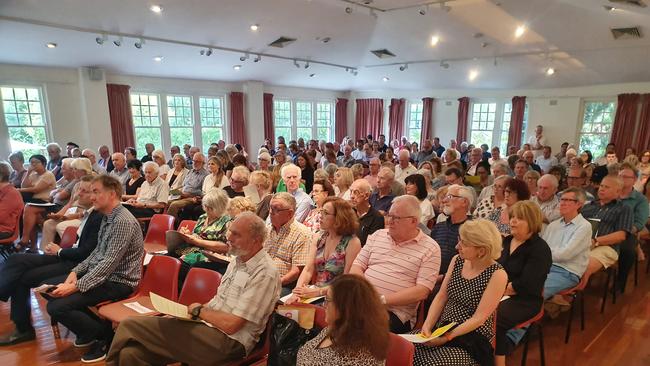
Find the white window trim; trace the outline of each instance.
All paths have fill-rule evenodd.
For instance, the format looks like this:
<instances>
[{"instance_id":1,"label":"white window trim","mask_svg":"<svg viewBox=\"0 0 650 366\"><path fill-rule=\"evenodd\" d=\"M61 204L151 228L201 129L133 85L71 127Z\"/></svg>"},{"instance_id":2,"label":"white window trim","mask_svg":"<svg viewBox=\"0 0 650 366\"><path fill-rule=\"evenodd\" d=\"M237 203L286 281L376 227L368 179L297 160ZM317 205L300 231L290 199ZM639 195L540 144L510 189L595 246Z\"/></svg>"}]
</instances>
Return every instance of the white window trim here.
<instances>
[{"instance_id":1,"label":"white window trim","mask_svg":"<svg viewBox=\"0 0 650 366\"><path fill-rule=\"evenodd\" d=\"M410 115L412 105L422 105L420 125L421 132L424 128L424 123L423 119L424 115L424 107L423 102L420 98L420 100L407 100L405 112L404 127L405 136L410 140ZM415 141L420 147L422 141ZM422 132L421 135L422 137Z\"/></svg>"},{"instance_id":2,"label":"white window trim","mask_svg":"<svg viewBox=\"0 0 650 366\"><path fill-rule=\"evenodd\" d=\"M583 133L582 130L584 122L584 118L586 106L587 103L614 103L614 114L612 117L612 128L614 121L616 112L618 105L618 101L616 96L611 96L609 97L601 97L585 98L581 98L580 105L580 112L578 116L578 120L576 124L576 128L577 148L579 149ZM592 151L593 157L592 162L595 162L599 157L595 155L595 151ZM611 133L610 131L609 139L611 140Z\"/></svg>"},{"instance_id":3,"label":"white window trim","mask_svg":"<svg viewBox=\"0 0 650 366\"><path fill-rule=\"evenodd\" d=\"M48 144L54 141L54 133L47 95L47 87L45 84L33 83L1 83L0 87L13 88L35 88L39 89L41 100L41 109L45 122L45 126L46 141ZM7 154L11 152L10 142L10 138L8 130L9 127L6 123L4 111L4 103L0 103L0 131L6 138Z\"/></svg>"},{"instance_id":4,"label":"white window trim","mask_svg":"<svg viewBox=\"0 0 650 366\"><path fill-rule=\"evenodd\" d=\"M291 140L297 140L297 109L296 107L297 103L311 103L312 125L312 138L317 140L318 134L317 103L330 104L331 108L331 130L330 135L326 141L331 142L335 140L336 110L336 104L335 100L325 99L313 99L295 98L278 96L274 96L273 101L286 101L290 102L291 106L290 121L291 137L284 136L287 142ZM274 133L276 128L275 121L275 114L273 120L273 125ZM282 126L279 128L288 128L283 126ZM275 104L274 106L274 114L275 112Z\"/></svg>"}]
</instances>

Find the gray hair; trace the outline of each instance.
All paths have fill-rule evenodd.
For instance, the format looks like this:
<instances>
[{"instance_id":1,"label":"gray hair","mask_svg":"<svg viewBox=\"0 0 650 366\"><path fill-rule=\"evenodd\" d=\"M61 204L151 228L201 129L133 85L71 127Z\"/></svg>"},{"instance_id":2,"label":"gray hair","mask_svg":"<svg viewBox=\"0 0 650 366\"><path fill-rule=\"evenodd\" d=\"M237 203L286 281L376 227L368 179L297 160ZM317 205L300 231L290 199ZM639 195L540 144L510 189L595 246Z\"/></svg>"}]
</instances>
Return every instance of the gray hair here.
<instances>
[{"instance_id":1,"label":"gray hair","mask_svg":"<svg viewBox=\"0 0 650 366\"><path fill-rule=\"evenodd\" d=\"M394 180L395 176L395 172L389 168L385 167L382 167L379 172L379 173L383 173L382 172L390 177L391 180Z\"/></svg>"},{"instance_id":2,"label":"gray hair","mask_svg":"<svg viewBox=\"0 0 650 366\"><path fill-rule=\"evenodd\" d=\"M72 164L72 168L76 169L77 170L84 170L87 174L91 174L92 172L92 165L89 159L87 158L81 157L79 158L75 158Z\"/></svg>"},{"instance_id":3,"label":"gray hair","mask_svg":"<svg viewBox=\"0 0 650 366\"><path fill-rule=\"evenodd\" d=\"M62 150L59 144L55 142L53 142L46 145L46 150L49 151L51 150L49 149L53 149L56 151L60 153Z\"/></svg>"},{"instance_id":4,"label":"gray hair","mask_svg":"<svg viewBox=\"0 0 650 366\"><path fill-rule=\"evenodd\" d=\"M403 204L409 216L413 216L419 221L421 217L421 212L420 201L415 196L407 195L403 195L393 198L392 205L394 206L399 203Z\"/></svg>"},{"instance_id":5,"label":"gray hair","mask_svg":"<svg viewBox=\"0 0 650 366\"><path fill-rule=\"evenodd\" d=\"M507 174L509 169L509 167L506 161L496 161L498 162L494 162L491 168L494 175L494 171L499 168L503 170L504 174Z\"/></svg>"},{"instance_id":6,"label":"gray hair","mask_svg":"<svg viewBox=\"0 0 650 366\"><path fill-rule=\"evenodd\" d=\"M236 166L238 167L234 167L232 171L231 178L235 176L236 175L240 177L245 179L247 183L245 184L248 184L250 177L250 171L244 166Z\"/></svg>"},{"instance_id":7,"label":"gray hair","mask_svg":"<svg viewBox=\"0 0 650 366\"><path fill-rule=\"evenodd\" d=\"M284 178L289 172L289 170L291 170L295 172L299 175L301 175L301 169L296 165L292 163L288 163L281 168L281 176L284 180Z\"/></svg>"},{"instance_id":8,"label":"gray hair","mask_svg":"<svg viewBox=\"0 0 650 366\"><path fill-rule=\"evenodd\" d=\"M327 172L328 176L329 177L333 177L337 170L338 170L338 166L336 164L330 163L329 164L325 166L324 170Z\"/></svg>"},{"instance_id":9,"label":"gray hair","mask_svg":"<svg viewBox=\"0 0 650 366\"><path fill-rule=\"evenodd\" d=\"M296 201L295 199L290 193L286 192L278 192L280 193L276 193L272 196L272 200L281 200L293 210L295 211L296 207Z\"/></svg>"},{"instance_id":10,"label":"gray hair","mask_svg":"<svg viewBox=\"0 0 650 366\"><path fill-rule=\"evenodd\" d=\"M236 154L239 152L234 144L229 144L225 146L224 149L228 154L231 158Z\"/></svg>"},{"instance_id":11,"label":"gray hair","mask_svg":"<svg viewBox=\"0 0 650 366\"><path fill-rule=\"evenodd\" d=\"M255 214L251 212L246 211L241 213L237 216L237 220L243 219L248 221L248 231L250 235L253 240L259 242L260 244L265 242L268 231L267 227L264 221Z\"/></svg>"},{"instance_id":12,"label":"gray hair","mask_svg":"<svg viewBox=\"0 0 650 366\"><path fill-rule=\"evenodd\" d=\"M325 169L319 168L314 171L314 181L319 180L329 180L329 174Z\"/></svg>"},{"instance_id":13,"label":"gray hair","mask_svg":"<svg viewBox=\"0 0 650 366\"><path fill-rule=\"evenodd\" d=\"M5 183L9 181L9 178L13 170L11 166L8 162L4 161L0 161L0 182Z\"/></svg>"},{"instance_id":14,"label":"gray hair","mask_svg":"<svg viewBox=\"0 0 650 366\"><path fill-rule=\"evenodd\" d=\"M372 187L369 182L365 179L361 178L354 181L351 186L355 186L357 190L358 189L364 193L371 193L372 191Z\"/></svg>"},{"instance_id":15,"label":"gray hair","mask_svg":"<svg viewBox=\"0 0 650 366\"><path fill-rule=\"evenodd\" d=\"M73 168L72 163L73 163L75 159L73 158L65 158L61 160L61 165L66 167L67 168Z\"/></svg>"},{"instance_id":16,"label":"gray hair","mask_svg":"<svg viewBox=\"0 0 650 366\"><path fill-rule=\"evenodd\" d=\"M454 188L458 190L458 195L465 199L467 201L469 210L472 211L475 205L476 201L476 194L474 189L470 187L455 184L448 187L448 191Z\"/></svg>"},{"instance_id":17,"label":"gray hair","mask_svg":"<svg viewBox=\"0 0 650 366\"><path fill-rule=\"evenodd\" d=\"M580 204L584 204L586 202L587 198L585 191L581 188L575 187L570 187L561 192L561 196L567 193L574 193L576 197Z\"/></svg>"},{"instance_id":18,"label":"gray hair","mask_svg":"<svg viewBox=\"0 0 650 366\"><path fill-rule=\"evenodd\" d=\"M148 161L143 164L143 171L145 171L147 167L151 167L153 168L156 175L159 173L159 168L158 164L152 161Z\"/></svg>"},{"instance_id":19,"label":"gray hair","mask_svg":"<svg viewBox=\"0 0 650 366\"><path fill-rule=\"evenodd\" d=\"M25 162L24 154L21 151L17 151L12 153L9 155L9 162L17 160L23 163Z\"/></svg>"},{"instance_id":20,"label":"gray hair","mask_svg":"<svg viewBox=\"0 0 650 366\"><path fill-rule=\"evenodd\" d=\"M163 150L154 150L152 153L152 157L159 156L164 160L166 160L166 156Z\"/></svg>"},{"instance_id":21,"label":"gray hair","mask_svg":"<svg viewBox=\"0 0 650 366\"><path fill-rule=\"evenodd\" d=\"M555 189L557 189L559 185L559 183L557 179L554 175L550 174L543 174L538 180L538 184L540 180L541 181L547 181L547 180L552 184Z\"/></svg>"},{"instance_id":22,"label":"gray hair","mask_svg":"<svg viewBox=\"0 0 650 366\"><path fill-rule=\"evenodd\" d=\"M205 195L202 199L202 204L204 207L208 207L215 211L218 217L222 216L226 210L228 204L229 198L225 191L222 189L210 189Z\"/></svg>"}]
</instances>

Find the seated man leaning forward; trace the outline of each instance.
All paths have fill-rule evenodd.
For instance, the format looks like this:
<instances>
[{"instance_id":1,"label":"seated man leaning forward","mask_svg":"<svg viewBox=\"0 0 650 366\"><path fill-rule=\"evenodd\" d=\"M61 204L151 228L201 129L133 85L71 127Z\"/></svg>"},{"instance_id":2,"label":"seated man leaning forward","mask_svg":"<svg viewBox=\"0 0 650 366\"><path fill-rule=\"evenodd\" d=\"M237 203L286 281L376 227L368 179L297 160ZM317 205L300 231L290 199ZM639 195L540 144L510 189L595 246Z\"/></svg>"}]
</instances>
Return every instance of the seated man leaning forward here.
<instances>
[{"instance_id":1,"label":"seated man leaning forward","mask_svg":"<svg viewBox=\"0 0 650 366\"><path fill-rule=\"evenodd\" d=\"M192 303L188 308L189 315L210 324L190 322L173 318L153 317L131 317L120 323L108 355L107 365L122 365L165 364L180 362L191 365L217 365L242 358L251 351L265 328L267 320L273 310L280 293L280 282L278 272L272 260L262 247L267 233L266 227L263 221L252 213L243 212L233 221L229 229L228 242L231 252L237 258L229 264L215 297L206 304Z\"/></svg>"},{"instance_id":2,"label":"seated man leaning forward","mask_svg":"<svg viewBox=\"0 0 650 366\"><path fill-rule=\"evenodd\" d=\"M390 330L394 333L404 333L410 331L415 323L418 304L426 298L434 287L440 270L441 254L439 245L431 238L423 233L418 227L421 213L419 200L413 196L401 196L394 199L390 210L386 216L388 229L381 229L371 235L353 263L350 273L364 276L378 291L389 312Z\"/></svg>"},{"instance_id":3,"label":"seated man leaning forward","mask_svg":"<svg viewBox=\"0 0 650 366\"><path fill-rule=\"evenodd\" d=\"M107 175L102 175L95 178L92 184L92 200L94 209L104 214L98 235L97 246L86 259L73 268L63 283L58 285L49 295L54 298L47 305L47 310L52 320L60 323L77 335L75 346L92 345L91 350L82 356L82 362L95 362L105 359L107 347L113 335L111 322L99 319L89 308L105 301L115 301L123 299L130 295L137 286L141 278L144 251L142 231L138 222L132 214L120 204L123 191L121 182Z\"/></svg>"}]
</instances>

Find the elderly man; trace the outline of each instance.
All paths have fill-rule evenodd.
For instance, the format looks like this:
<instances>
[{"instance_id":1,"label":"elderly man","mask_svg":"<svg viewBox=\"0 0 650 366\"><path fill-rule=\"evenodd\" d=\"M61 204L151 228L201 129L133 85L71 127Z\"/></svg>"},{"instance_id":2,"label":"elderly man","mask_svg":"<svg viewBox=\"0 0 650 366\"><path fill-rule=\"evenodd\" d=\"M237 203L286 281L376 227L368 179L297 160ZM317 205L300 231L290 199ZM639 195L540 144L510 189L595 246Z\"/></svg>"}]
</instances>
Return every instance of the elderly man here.
<instances>
[{"instance_id":1,"label":"elderly man","mask_svg":"<svg viewBox=\"0 0 650 366\"><path fill-rule=\"evenodd\" d=\"M437 243L418 228L421 213L419 200L415 197L408 195L396 198L386 218L388 228L379 230L370 236L350 269L350 273L364 276L377 290L389 313L391 333L404 333L410 331L415 323L417 305L426 298L434 287L440 268L440 249Z\"/></svg>"},{"instance_id":2,"label":"elderly man","mask_svg":"<svg viewBox=\"0 0 650 366\"><path fill-rule=\"evenodd\" d=\"M229 198L233 198L239 196L245 196L244 187L248 185L250 176L250 172L247 167L241 166L236 166L232 171L229 181L230 185L223 188L227 194Z\"/></svg>"},{"instance_id":3,"label":"elderly man","mask_svg":"<svg viewBox=\"0 0 650 366\"><path fill-rule=\"evenodd\" d=\"M58 143L49 143L46 147L49 159L46 166L46 169L54 174L56 179L59 180L61 177L61 165L63 157L61 153L62 153L62 149Z\"/></svg>"},{"instance_id":4,"label":"elderly man","mask_svg":"<svg viewBox=\"0 0 650 366\"><path fill-rule=\"evenodd\" d=\"M350 187L350 203L356 211L359 221L359 228L357 234L362 246L364 246L368 236L372 234L376 231L384 228L384 217L375 209L369 204L369 198L372 192L372 188L366 179L356 179Z\"/></svg>"},{"instance_id":5,"label":"elderly man","mask_svg":"<svg viewBox=\"0 0 650 366\"><path fill-rule=\"evenodd\" d=\"M542 175L548 173L551 167L558 165L558 161L555 157L551 155L552 151L550 146L543 146L543 155L536 157L535 163L540 167Z\"/></svg>"},{"instance_id":6,"label":"elderly man","mask_svg":"<svg viewBox=\"0 0 650 366\"><path fill-rule=\"evenodd\" d=\"M191 146L189 150L190 157L186 160L186 164L188 168L188 169L192 169L193 165L193 158L195 154L200 152L200 148L195 146ZM205 158L204 161L205 163Z\"/></svg>"},{"instance_id":7,"label":"elderly man","mask_svg":"<svg viewBox=\"0 0 650 366\"><path fill-rule=\"evenodd\" d=\"M544 286L544 297L547 299L551 298L560 291L576 286L587 268L589 261L589 252L592 232L591 225L580 213L586 199L585 191L580 188L569 188L561 193L559 208L560 218L550 223L541 237L548 243L551 250L553 262Z\"/></svg>"},{"instance_id":8,"label":"elderly man","mask_svg":"<svg viewBox=\"0 0 650 366\"><path fill-rule=\"evenodd\" d=\"M547 140L543 134L543 125L537 125L535 129L535 135L529 137L528 142L530 146L535 158L543 154L543 147L548 145Z\"/></svg>"},{"instance_id":9,"label":"elderly man","mask_svg":"<svg viewBox=\"0 0 650 366\"><path fill-rule=\"evenodd\" d=\"M97 245L98 234L104 214L95 210L86 210L79 226L80 234L77 243L71 248L63 249L53 243L45 243L45 254L15 254L8 257L0 273L0 300L5 301L11 299L10 319L15 325L15 331L0 338L0 346L20 343L35 339L35 333L31 321L31 311L30 288L36 287L43 283L58 283L57 277L66 275L78 264L87 258ZM79 202L85 203L91 201L91 181L84 180L80 184L78 195Z\"/></svg>"},{"instance_id":10,"label":"elderly man","mask_svg":"<svg viewBox=\"0 0 650 366\"><path fill-rule=\"evenodd\" d=\"M560 218L559 206L560 201L556 195L559 184L556 177L550 174L545 174L537 180L537 193L531 200L539 205L543 215L543 220L545 224L552 222Z\"/></svg>"},{"instance_id":11,"label":"elderly man","mask_svg":"<svg viewBox=\"0 0 650 366\"><path fill-rule=\"evenodd\" d=\"M281 170L281 176L286 185L287 191L294 198L296 202L294 210L296 221L302 223L309 213L313 205L313 201L300 187L301 169L297 166L293 164L285 165Z\"/></svg>"},{"instance_id":12,"label":"elderly man","mask_svg":"<svg viewBox=\"0 0 650 366\"><path fill-rule=\"evenodd\" d=\"M634 263L637 259L637 245L636 234L644 229L649 216L649 208L648 201L644 195L633 188L639 177L639 170L634 166L627 162L621 164L618 174L623 183L620 198L621 202L631 210L633 218L633 224L631 233L627 235L625 241L620 246L619 262L618 281L619 288L623 293L627 280L627 276Z\"/></svg>"},{"instance_id":13,"label":"elderly man","mask_svg":"<svg viewBox=\"0 0 650 366\"><path fill-rule=\"evenodd\" d=\"M90 149L84 149L82 152L82 157L89 159L92 165L92 170L96 173L100 175L102 174L106 174L106 170L98 164L96 159L96 155L94 151Z\"/></svg>"},{"instance_id":14,"label":"elderly man","mask_svg":"<svg viewBox=\"0 0 650 366\"><path fill-rule=\"evenodd\" d=\"M342 156L337 157L337 165L340 166L347 166L348 163L355 160L353 156L352 157L352 152L353 148L349 145L345 145L343 148L344 151Z\"/></svg>"},{"instance_id":15,"label":"elderly man","mask_svg":"<svg viewBox=\"0 0 650 366\"><path fill-rule=\"evenodd\" d=\"M92 182L92 199L94 209L105 215L99 230L97 246L88 257L71 270L65 281L57 286L49 295L54 298L47 304L47 310L52 320L60 323L77 335L76 346L92 345L91 350L82 356L82 362L96 362L104 359L113 333L111 323L100 319L87 307L106 301L118 301L130 295L137 286L141 277L142 260L144 253L142 232L138 222L121 204L122 186L117 179L102 174Z\"/></svg>"},{"instance_id":16,"label":"elderly man","mask_svg":"<svg viewBox=\"0 0 650 366\"><path fill-rule=\"evenodd\" d=\"M438 154L434 155L433 146L431 140L427 139L426 138L422 144L422 148L421 149L416 156L415 160L418 165L422 162L431 160L432 158L438 156L436 155Z\"/></svg>"},{"instance_id":17,"label":"elderly man","mask_svg":"<svg viewBox=\"0 0 650 366\"><path fill-rule=\"evenodd\" d=\"M598 199L584 206L581 213L588 220L597 222L597 228L593 236L589 262L585 275L588 276L603 268L607 268L614 264L618 259L620 250L618 245L625 241L627 235L631 234L634 221L634 216L631 209L619 200L623 186L621 179L615 176L606 176L602 180L598 189Z\"/></svg>"},{"instance_id":18,"label":"elderly man","mask_svg":"<svg viewBox=\"0 0 650 366\"><path fill-rule=\"evenodd\" d=\"M167 162L167 165L172 169L174 168L173 163L173 159L176 154L180 154L180 147L177 145L175 145L170 148L170 158Z\"/></svg>"},{"instance_id":19,"label":"elderly man","mask_svg":"<svg viewBox=\"0 0 650 366\"><path fill-rule=\"evenodd\" d=\"M417 172L417 168L414 167L410 162L410 153L407 149L403 149L399 151L398 159L398 163L395 167L395 177L394 179L403 185L406 177Z\"/></svg>"},{"instance_id":20,"label":"elderly man","mask_svg":"<svg viewBox=\"0 0 650 366\"><path fill-rule=\"evenodd\" d=\"M266 233L264 222L252 213L246 212L239 215L230 225L228 233L228 243L231 253L237 257L228 266L215 296L206 304L193 303L188 306L188 315L202 322L191 322L173 318L157 317L131 317L121 322L117 330L107 358L107 366L120 365L169 364L177 362L190 365L224 364L241 359L252 350L266 326L267 321L279 297L280 286L278 272L269 256L263 249Z\"/></svg>"},{"instance_id":21,"label":"elderly man","mask_svg":"<svg viewBox=\"0 0 650 366\"><path fill-rule=\"evenodd\" d=\"M471 218L470 212L475 203L475 195L472 188L466 186L452 185L448 189L447 194L443 199L443 212L447 217L446 221L439 222L431 229L431 237L440 245L441 258L440 273L446 273L451 260L458 252L456 248L459 240L459 228L463 223Z\"/></svg>"},{"instance_id":22,"label":"elderly man","mask_svg":"<svg viewBox=\"0 0 650 366\"><path fill-rule=\"evenodd\" d=\"M508 164L505 160L501 159L501 160L494 162L491 168L493 180L496 180L498 177L507 175L509 170ZM492 184L487 186L482 189L477 200L478 203L485 198L492 196L494 193L494 184Z\"/></svg>"},{"instance_id":23,"label":"elderly man","mask_svg":"<svg viewBox=\"0 0 650 366\"><path fill-rule=\"evenodd\" d=\"M447 169L444 174L445 174L445 179L446 185L453 185L455 184L460 185L464 185L463 180L463 175L461 170L457 168L453 167Z\"/></svg>"},{"instance_id":24,"label":"elderly man","mask_svg":"<svg viewBox=\"0 0 650 366\"><path fill-rule=\"evenodd\" d=\"M522 156L522 158L526 161L530 168L531 169L536 171L541 174L542 173L541 169L534 161L535 156L533 152L531 151L525 151Z\"/></svg>"},{"instance_id":25,"label":"elderly man","mask_svg":"<svg viewBox=\"0 0 650 366\"><path fill-rule=\"evenodd\" d=\"M470 153L470 160L466 171L466 175L473 176L477 176L477 169L479 165L485 166L488 170L490 169L489 165L486 161L482 160L483 158L483 150L480 148L473 148Z\"/></svg>"},{"instance_id":26,"label":"elderly man","mask_svg":"<svg viewBox=\"0 0 650 366\"><path fill-rule=\"evenodd\" d=\"M155 149L155 148L154 144L150 143L146 143L145 145L146 155L145 155L140 159L142 163L144 163L148 161L153 161L152 156L152 154Z\"/></svg>"},{"instance_id":27,"label":"elderly man","mask_svg":"<svg viewBox=\"0 0 650 366\"><path fill-rule=\"evenodd\" d=\"M381 166L381 162L379 158L376 157L369 160L369 174L364 177L365 181L366 180L374 190L377 186L378 174Z\"/></svg>"},{"instance_id":28,"label":"elderly man","mask_svg":"<svg viewBox=\"0 0 650 366\"><path fill-rule=\"evenodd\" d=\"M181 209L194 203L194 197L202 197L202 188L204 179L210 173L204 168L205 158L199 151L193 155L193 165L191 170L187 174L184 180L180 199L170 202L167 213L177 218Z\"/></svg>"},{"instance_id":29,"label":"elderly man","mask_svg":"<svg viewBox=\"0 0 650 366\"><path fill-rule=\"evenodd\" d=\"M124 187L129 180L130 180L130 176L126 164L127 163L126 158L123 153L117 152L112 155L113 167L115 168L108 174L114 177L120 181Z\"/></svg>"},{"instance_id":30,"label":"elderly man","mask_svg":"<svg viewBox=\"0 0 650 366\"><path fill-rule=\"evenodd\" d=\"M271 257L276 266L281 280L282 288L282 296L289 294L295 286L297 280L308 259L309 245L311 238L311 230L293 218L296 207L296 200L292 195L286 192L281 192L274 195L270 202L270 216L269 235L264 245L264 247Z\"/></svg>"},{"instance_id":31,"label":"elderly man","mask_svg":"<svg viewBox=\"0 0 650 366\"><path fill-rule=\"evenodd\" d=\"M397 196L393 193L392 186L395 176L394 172L388 168L384 167L380 169L377 178L377 187L370 197L369 202L372 207L383 215L389 211L393 200Z\"/></svg>"},{"instance_id":32,"label":"elderly man","mask_svg":"<svg viewBox=\"0 0 650 366\"><path fill-rule=\"evenodd\" d=\"M111 160L112 156L111 156L109 148L105 145L101 145L98 149L98 153L100 158L98 161L98 165L105 169L108 172L112 171Z\"/></svg>"}]
</instances>

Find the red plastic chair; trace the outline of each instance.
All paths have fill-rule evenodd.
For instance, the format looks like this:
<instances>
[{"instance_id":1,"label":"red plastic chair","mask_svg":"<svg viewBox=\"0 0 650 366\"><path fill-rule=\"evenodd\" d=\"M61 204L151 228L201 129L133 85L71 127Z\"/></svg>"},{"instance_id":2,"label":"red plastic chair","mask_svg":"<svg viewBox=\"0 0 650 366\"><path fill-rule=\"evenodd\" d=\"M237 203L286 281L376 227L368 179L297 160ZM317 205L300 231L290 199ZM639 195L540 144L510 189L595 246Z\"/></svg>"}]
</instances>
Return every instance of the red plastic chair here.
<instances>
[{"instance_id":1,"label":"red plastic chair","mask_svg":"<svg viewBox=\"0 0 650 366\"><path fill-rule=\"evenodd\" d=\"M393 333L389 333L390 339L389 347L387 355L386 366L392 366L413 365L414 359L414 345L403 338Z\"/></svg>"},{"instance_id":2,"label":"red plastic chair","mask_svg":"<svg viewBox=\"0 0 650 366\"><path fill-rule=\"evenodd\" d=\"M179 231L181 228L185 228L189 230L189 231L193 231L195 227L197 222L193 220L182 220L178 228Z\"/></svg>"},{"instance_id":3,"label":"red plastic chair","mask_svg":"<svg viewBox=\"0 0 650 366\"><path fill-rule=\"evenodd\" d=\"M532 318L524 322L517 325L512 329L519 329L528 327L523 339L524 345L524 349L523 351L521 365L525 366L527 358L529 340L531 331L536 327L538 331L539 335L540 358L542 366L545 366L545 355L544 350L543 335L542 330L541 321L544 315L544 308L542 305L540 312Z\"/></svg>"},{"instance_id":4,"label":"red plastic chair","mask_svg":"<svg viewBox=\"0 0 650 366\"><path fill-rule=\"evenodd\" d=\"M18 238L20 234L20 221L22 217L23 209L22 207L18 215L17 215L15 224L14 231L11 237L6 238L0 240L0 255L6 259L11 253L15 251L13 244Z\"/></svg>"},{"instance_id":5,"label":"red plastic chair","mask_svg":"<svg viewBox=\"0 0 650 366\"><path fill-rule=\"evenodd\" d=\"M70 248L76 243L77 239L77 235L78 227L74 226L71 226L66 228L61 238L61 240L59 246L64 249L69 248Z\"/></svg>"},{"instance_id":6,"label":"red plastic chair","mask_svg":"<svg viewBox=\"0 0 650 366\"><path fill-rule=\"evenodd\" d=\"M145 251L148 253L162 251L167 249L165 232L169 230L174 230L174 225L175 219L173 216L164 214L154 214L151 219L144 242Z\"/></svg>"},{"instance_id":7,"label":"red plastic chair","mask_svg":"<svg viewBox=\"0 0 650 366\"><path fill-rule=\"evenodd\" d=\"M176 302L178 293L178 277L181 265L180 260L171 257L158 255L152 258L142 279L134 295L126 299L100 306L98 310L99 315L113 322L118 324L127 317L138 315L139 313L125 306L124 303L137 302L146 307L153 310L153 306L149 298L149 293L152 292Z\"/></svg>"},{"instance_id":8,"label":"red plastic chair","mask_svg":"<svg viewBox=\"0 0 650 366\"><path fill-rule=\"evenodd\" d=\"M181 291L178 302L185 305L189 305L193 303L197 303L204 304L210 301L216 294L221 281L221 273L212 270L201 268L191 268L187 276Z\"/></svg>"}]
</instances>

